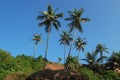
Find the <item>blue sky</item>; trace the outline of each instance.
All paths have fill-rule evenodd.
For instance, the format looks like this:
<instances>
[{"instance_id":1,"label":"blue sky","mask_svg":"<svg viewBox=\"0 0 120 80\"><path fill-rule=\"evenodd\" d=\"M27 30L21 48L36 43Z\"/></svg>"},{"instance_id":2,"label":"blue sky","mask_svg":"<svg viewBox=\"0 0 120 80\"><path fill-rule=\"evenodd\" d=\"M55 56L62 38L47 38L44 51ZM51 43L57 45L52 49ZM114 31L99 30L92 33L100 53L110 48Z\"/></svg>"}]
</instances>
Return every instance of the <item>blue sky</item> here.
<instances>
[{"instance_id":1,"label":"blue sky","mask_svg":"<svg viewBox=\"0 0 120 80\"><path fill-rule=\"evenodd\" d=\"M58 39L59 41L59 35L63 30L67 29L66 26L69 23L63 19L65 18L69 16L67 13L68 10L72 10L75 8L77 9L84 8L84 13L81 17L89 17L92 21L82 24L84 32L83 34L79 33L78 32L78 36L80 36L88 41L87 45L85 48L85 53L81 52L81 58L84 58L84 54L88 51L92 51L98 43L104 44L105 43L108 48L109 52L112 53L112 51L119 51L120 47L119 43L120 39L119 35L120 33L120 4L120 0L0 0L0 48L10 52L12 54L11 55L15 56L20 54L24 54L32 56L34 51L34 43L35 42L30 39L32 38L34 33L40 33L42 34L43 42L42 44L39 44L37 51L36 56L41 55L39 54L44 55L45 48L46 42L46 34L44 30L44 28L39 28L38 25L39 21L36 20L36 18L39 14L40 11L42 11L46 10L48 4L51 4L53 7L53 9L59 8L58 13L60 12L64 12L64 18L61 19L60 19L62 27L60 28L59 32L52 28L52 31L50 37L49 45L48 56L47 56L49 60L57 61L58 57L63 57L63 53L64 47L65 46L59 45ZM77 55L78 53L73 48L72 55ZM107 55L108 56L111 54Z\"/></svg>"}]
</instances>

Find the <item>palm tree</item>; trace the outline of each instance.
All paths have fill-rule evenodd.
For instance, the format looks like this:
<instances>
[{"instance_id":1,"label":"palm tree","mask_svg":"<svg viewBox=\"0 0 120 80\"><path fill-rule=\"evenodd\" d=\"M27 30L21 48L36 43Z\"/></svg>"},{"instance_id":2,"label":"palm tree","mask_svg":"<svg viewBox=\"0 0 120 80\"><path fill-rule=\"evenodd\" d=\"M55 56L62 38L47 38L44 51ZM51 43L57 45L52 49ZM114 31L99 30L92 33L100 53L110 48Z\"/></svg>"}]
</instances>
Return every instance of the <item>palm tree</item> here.
<instances>
[{"instance_id":1,"label":"palm tree","mask_svg":"<svg viewBox=\"0 0 120 80\"><path fill-rule=\"evenodd\" d=\"M113 68L120 67L120 51L118 52L113 52L111 56L110 56L108 60L109 66L109 67L113 69Z\"/></svg>"},{"instance_id":2,"label":"palm tree","mask_svg":"<svg viewBox=\"0 0 120 80\"><path fill-rule=\"evenodd\" d=\"M56 28L55 29L59 30L60 25L61 27L59 20L58 22L58 18L59 18L63 17L63 13L61 13L55 14L58 9L58 7L54 12L51 5L48 5L47 10L48 11L42 11L40 16L39 14L37 18L38 20L42 20L43 21L39 23L39 26L45 26L45 30L47 33L47 40L45 53L45 57L43 58L45 58L44 62L44 66L45 68L45 64L47 55L48 48L49 36L51 31L52 25Z\"/></svg>"},{"instance_id":3,"label":"palm tree","mask_svg":"<svg viewBox=\"0 0 120 80\"><path fill-rule=\"evenodd\" d=\"M96 48L95 52L98 53L100 53L101 58L103 56L103 52L109 53L108 52L107 50L109 49L104 45L106 44L98 44L96 47ZM102 63L103 65L103 61L102 59Z\"/></svg>"},{"instance_id":4,"label":"palm tree","mask_svg":"<svg viewBox=\"0 0 120 80\"><path fill-rule=\"evenodd\" d=\"M34 43L35 47L33 57L33 59L36 53L37 46L40 41L41 44L42 40L41 35L37 34L34 34L32 40L36 41L35 42L35 45Z\"/></svg>"},{"instance_id":5,"label":"palm tree","mask_svg":"<svg viewBox=\"0 0 120 80\"><path fill-rule=\"evenodd\" d=\"M75 9L72 11L68 11L68 12L70 15L71 16L67 18L64 20L71 21L68 25L70 29L70 32L74 30L74 29L78 29L82 34L83 30L81 24L81 22L91 21L90 20L89 18L81 18L82 14L83 14L84 10L82 7L80 10Z\"/></svg>"},{"instance_id":6,"label":"palm tree","mask_svg":"<svg viewBox=\"0 0 120 80\"><path fill-rule=\"evenodd\" d=\"M68 55L68 60L69 58L71 53L72 47L74 40L74 39L76 35L77 30L79 30L82 34L83 32L83 28L82 30L81 22L91 21L90 20L89 18L81 18L82 14L83 14L84 10L82 7L80 10L75 9L72 11L68 11L68 12L70 16L71 17L69 17L64 20L71 21L67 26L69 26L69 32L71 32L75 29L74 35L73 36L73 40L71 44L70 43L70 47Z\"/></svg>"},{"instance_id":7,"label":"palm tree","mask_svg":"<svg viewBox=\"0 0 120 80\"><path fill-rule=\"evenodd\" d=\"M78 52L79 52L78 55L78 61L79 59L80 51L82 50L84 53L84 48L87 43L87 41L83 41L86 39L81 39L79 36L75 42L75 47Z\"/></svg>"},{"instance_id":8,"label":"palm tree","mask_svg":"<svg viewBox=\"0 0 120 80\"><path fill-rule=\"evenodd\" d=\"M66 55L66 46L69 46L71 41L73 40L70 33L67 33L66 31L62 31L64 32L60 35L60 40L59 40L61 45L62 43L64 46L64 63L65 65Z\"/></svg>"},{"instance_id":9,"label":"palm tree","mask_svg":"<svg viewBox=\"0 0 120 80\"><path fill-rule=\"evenodd\" d=\"M71 17L69 17L64 20L71 21L68 25L70 30L68 31L71 32L75 29L74 35L73 39L74 39L76 35L76 31L79 30L82 34L83 30L81 24L81 22L91 21L90 20L89 18L81 18L82 14L83 14L84 10L82 7L80 10L75 9L72 11L68 11L68 12L70 16ZM70 46L69 55L68 53L69 57L71 52L73 42L75 41L73 40Z\"/></svg>"},{"instance_id":10,"label":"palm tree","mask_svg":"<svg viewBox=\"0 0 120 80\"><path fill-rule=\"evenodd\" d=\"M94 50L92 53L88 52L86 54L86 58L85 59L81 59L87 62L89 67L93 69L99 68L100 67L100 63L102 60L107 58L108 57L104 56L97 57L97 54Z\"/></svg>"},{"instance_id":11,"label":"palm tree","mask_svg":"<svg viewBox=\"0 0 120 80\"><path fill-rule=\"evenodd\" d=\"M66 64L65 68L66 66L66 69L70 69L75 70L79 69L81 65L79 63L78 57L76 56L69 56L71 57L67 57L67 60L65 66Z\"/></svg>"}]
</instances>

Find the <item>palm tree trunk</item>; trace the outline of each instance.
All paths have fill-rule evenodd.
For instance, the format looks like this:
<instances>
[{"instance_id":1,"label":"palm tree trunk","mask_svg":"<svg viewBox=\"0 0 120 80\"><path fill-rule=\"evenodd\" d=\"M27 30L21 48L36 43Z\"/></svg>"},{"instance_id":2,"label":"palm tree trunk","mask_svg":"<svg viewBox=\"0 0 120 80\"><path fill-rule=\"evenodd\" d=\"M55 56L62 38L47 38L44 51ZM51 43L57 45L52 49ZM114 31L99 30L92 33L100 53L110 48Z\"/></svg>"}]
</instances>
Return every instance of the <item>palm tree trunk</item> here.
<instances>
[{"instance_id":1,"label":"palm tree trunk","mask_svg":"<svg viewBox=\"0 0 120 80\"><path fill-rule=\"evenodd\" d=\"M74 36L73 37L73 41L71 42L69 51L68 56L68 61L67 70L69 67L69 61L72 49L72 46L74 42L74 39L76 36L77 29L75 29Z\"/></svg>"},{"instance_id":2,"label":"palm tree trunk","mask_svg":"<svg viewBox=\"0 0 120 80\"><path fill-rule=\"evenodd\" d=\"M48 47L49 37L50 33L48 33L47 38L47 39L46 47L44 60L43 71L45 68L47 57Z\"/></svg>"},{"instance_id":3,"label":"palm tree trunk","mask_svg":"<svg viewBox=\"0 0 120 80\"><path fill-rule=\"evenodd\" d=\"M72 50L72 46L75 38L76 36L77 29L75 29L74 36L73 37L73 41L71 42L69 51L68 58L70 55Z\"/></svg>"},{"instance_id":4,"label":"palm tree trunk","mask_svg":"<svg viewBox=\"0 0 120 80\"><path fill-rule=\"evenodd\" d=\"M102 51L101 53L100 51L100 57L104 56L103 55ZM103 64L103 58L102 60L102 66Z\"/></svg>"},{"instance_id":5,"label":"palm tree trunk","mask_svg":"<svg viewBox=\"0 0 120 80\"><path fill-rule=\"evenodd\" d=\"M64 47L64 66L66 62L66 44Z\"/></svg>"},{"instance_id":6,"label":"palm tree trunk","mask_svg":"<svg viewBox=\"0 0 120 80\"><path fill-rule=\"evenodd\" d=\"M34 51L33 58L35 58L36 51L37 47L37 44L33 45L35 46Z\"/></svg>"}]
</instances>

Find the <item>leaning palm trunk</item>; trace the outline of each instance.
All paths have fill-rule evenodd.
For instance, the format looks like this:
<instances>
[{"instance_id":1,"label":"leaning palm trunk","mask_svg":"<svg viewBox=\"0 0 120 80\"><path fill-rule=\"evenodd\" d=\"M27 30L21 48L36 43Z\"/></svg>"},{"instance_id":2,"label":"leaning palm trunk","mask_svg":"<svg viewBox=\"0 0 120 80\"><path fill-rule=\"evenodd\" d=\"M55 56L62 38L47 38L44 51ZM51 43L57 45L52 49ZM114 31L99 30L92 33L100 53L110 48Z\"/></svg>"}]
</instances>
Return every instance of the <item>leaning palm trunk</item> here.
<instances>
[{"instance_id":1,"label":"leaning palm trunk","mask_svg":"<svg viewBox=\"0 0 120 80\"><path fill-rule=\"evenodd\" d=\"M64 47L64 66L66 62L66 60L65 62L66 58L66 44Z\"/></svg>"},{"instance_id":2,"label":"leaning palm trunk","mask_svg":"<svg viewBox=\"0 0 120 80\"><path fill-rule=\"evenodd\" d=\"M76 36L77 29L75 29L75 30L72 42L71 42L69 51L68 55L67 59L68 58L66 62L67 64L66 65L66 69L69 69L70 64L69 66L70 60L70 59L72 48L74 41L74 40Z\"/></svg>"},{"instance_id":3,"label":"leaning palm trunk","mask_svg":"<svg viewBox=\"0 0 120 80\"><path fill-rule=\"evenodd\" d=\"M103 55L102 51L100 54L100 57L104 56ZM103 66L103 59L101 61Z\"/></svg>"},{"instance_id":4,"label":"leaning palm trunk","mask_svg":"<svg viewBox=\"0 0 120 80\"><path fill-rule=\"evenodd\" d=\"M47 57L48 47L49 37L50 33L48 33L47 38L46 48L45 53L44 61L43 70L45 69Z\"/></svg>"},{"instance_id":5,"label":"leaning palm trunk","mask_svg":"<svg viewBox=\"0 0 120 80\"><path fill-rule=\"evenodd\" d=\"M37 44L33 45L36 47L34 49L33 60L35 57L37 46Z\"/></svg>"}]
</instances>

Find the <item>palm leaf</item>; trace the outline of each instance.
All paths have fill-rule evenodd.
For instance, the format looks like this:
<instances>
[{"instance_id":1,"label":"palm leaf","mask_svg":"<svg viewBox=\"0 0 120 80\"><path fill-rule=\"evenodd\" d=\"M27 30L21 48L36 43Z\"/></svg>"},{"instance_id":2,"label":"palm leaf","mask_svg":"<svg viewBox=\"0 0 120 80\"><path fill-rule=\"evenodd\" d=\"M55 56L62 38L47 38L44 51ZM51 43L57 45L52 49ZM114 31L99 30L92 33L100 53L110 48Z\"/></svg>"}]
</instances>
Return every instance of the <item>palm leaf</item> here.
<instances>
[{"instance_id":1,"label":"palm leaf","mask_svg":"<svg viewBox=\"0 0 120 80\"><path fill-rule=\"evenodd\" d=\"M37 18L37 20L42 20L46 17L42 15L38 15Z\"/></svg>"},{"instance_id":2,"label":"palm leaf","mask_svg":"<svg viewBox=\"0 0 120 80\"><path fill-rule=\"evenodd\" d=\"M52 6L50 5L48 5L48 12L50 15L53 14Z\"/></svg>"},{"instance_id":3,"label":"palm leaf","mask_svg":"<svg viewBox=\"0 0 120 80\"><path fill-rule=\"evenodd\" d=\"M59 27L55 21L53 21L53 26L57 29L55 30L59 30L59 28L57 27Z\"/></svg>"},{"instance_id":4,"label":"palm leaf","mask_svg":"<svg viewBox=\"0 0 120 80\"><path fill-rule=\"evenodd\" d=\"M90 18L81 18L81 22L91 21L90 20Z\"/></svg>"},{"instance_id":5,"label":"palm leaf","mask_svg":"<svg viewBox=\"0 0 120 80\"><path fill-rule=\"evenodd\" d=\"M103 56L99 57L96 61L97 63L102 61L102 60L107 58L107 56Z\"/></svg>"},{"instance_id":6,"label":"palm leaf","mask_svg":"<svg viewBox=\"0 0 120 80\"><path fill-rule=\"evenodd\" d=\"M55 19L63 17L63 13L60 13L55 15Z\"/></svg>"},{"instance_id":7,"label":"palm leaf","mask_svg":"<svg viewBox=\"0 0 120 80\"><path fill-rule=\"evenodd\" d=\"M79 22L78 26L78 30L82 33L83 33L83 30L81 24Z\"/></svg>"},{"instance_id":8,"label":"palm leaf","mask_svg":"<svg viewBox=\"0 0 120 80\"><path fill-rule=\"evenodd\" d=\"M82 13L83 15L84 9L82 7L79 11L78 9L78 13L77 11L79 17L81 17Z\"/></svg>"}]
</instances>

